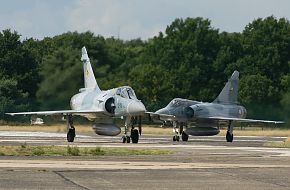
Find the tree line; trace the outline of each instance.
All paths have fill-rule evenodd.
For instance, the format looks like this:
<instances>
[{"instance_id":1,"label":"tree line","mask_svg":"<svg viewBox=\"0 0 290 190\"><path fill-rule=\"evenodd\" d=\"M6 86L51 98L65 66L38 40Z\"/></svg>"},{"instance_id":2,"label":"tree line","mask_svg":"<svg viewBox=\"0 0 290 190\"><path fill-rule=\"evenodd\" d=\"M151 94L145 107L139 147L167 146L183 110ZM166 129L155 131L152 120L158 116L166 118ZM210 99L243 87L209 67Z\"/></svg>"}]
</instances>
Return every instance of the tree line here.
<instances>
[{"instance_id":1,"label":"tree line","mask_svg":"<svg viewBox=\"0 0 290 190\"><path fill-rule=\"evenodd\" d=\"M171 24L167 26L165 31L145 41L140 39L127 40L117 39L113 37L106 38L88 31L83 33L69 32L52 37L47 37L41 40L30 38L22 41L18 32L4 29L0 34L0 120L9 120L14 119L3 114L6 112L69 109L69 102L72 95L77 93L79 88L83 88L83 71L80 59L82 46L86 46L97 81L102 90L124 85L132 86L138 98L142 100L146 106L147 110L153 111L166 105L172 99L177 97L209 102L215 99L234 70L238 70L240 74L239 93L239 102L247 107L249 117L268 119L290 119L290 22L285 18L277 18L271 16L263 19L258 18L247 25L242 32L238 33L223 32L211 26L210 20L198 17L185 19L177 18Z\"/></svg>"}]
</instances>

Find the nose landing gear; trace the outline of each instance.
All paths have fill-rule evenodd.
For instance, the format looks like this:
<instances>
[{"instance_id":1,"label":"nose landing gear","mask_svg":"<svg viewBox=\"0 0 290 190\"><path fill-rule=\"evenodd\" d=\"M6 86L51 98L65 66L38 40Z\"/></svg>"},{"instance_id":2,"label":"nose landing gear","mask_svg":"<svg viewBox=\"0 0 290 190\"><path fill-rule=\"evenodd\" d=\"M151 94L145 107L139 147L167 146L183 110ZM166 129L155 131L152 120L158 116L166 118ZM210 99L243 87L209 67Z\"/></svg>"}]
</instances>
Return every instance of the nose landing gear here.
<instances>
[{"instance_id":1,"label":"nose landing gear","mask_svg":"<svg viewBox=\"0 0 290 190\"><path fill-rule=\"evenodd\" d=\"M125 126L124 136L122 138L122 143L130 143L132 139L132 143L138 143L139 139L139 132L141 136L141 119L140 117L136 118L132 117L126 117ZM139 130L134 128L134 126L137 122L138 119L138 126ZM131 127L130 135L128 135L129 127L130 125Z\"/></svg>"},{"instance_id":2,"label":"nose landing gear","mask_svg":"<svg viewBox=\"0 0 290 190\"><path fill-rule=\"evenodd\" d=\"M174 143L176 141L180 141L180 134L181 136L182 141L188 141L189 136L184 132L184 126L186 130L187 126L187 124L182 122L180 123L179 123L175 121L173 123L173 130L174 134L173 139Z\"/></svg>"}]
</instances>

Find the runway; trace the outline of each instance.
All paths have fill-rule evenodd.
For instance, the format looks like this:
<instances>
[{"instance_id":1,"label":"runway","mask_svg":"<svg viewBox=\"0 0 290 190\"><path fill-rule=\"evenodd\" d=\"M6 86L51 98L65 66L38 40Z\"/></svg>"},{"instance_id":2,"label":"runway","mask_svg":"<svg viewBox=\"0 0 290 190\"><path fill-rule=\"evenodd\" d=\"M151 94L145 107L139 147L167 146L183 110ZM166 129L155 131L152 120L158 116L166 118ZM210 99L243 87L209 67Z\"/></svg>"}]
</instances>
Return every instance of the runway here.
<instances>
[{"instance_id":1,"label":"runway","mask_svg":"<svg viewBox=\"0 0 290 190\"><path fill-rule=\"evenodd\" d=\"M108 189L112 190L119 189L214 189L290 189L290 149L270 148L263 146L268 141L282 141L286 137L235 137L234 143L226 143L223 136L203 137L190 137L189 142L172 142L172 137L164 135L142 135L139 144L120 144L121 136L111 138L87 134L78 135L74 143L65 142L66 134L38 132L0 132L0 146L7 145L20 145L24 143L28 145L46 145L65 146L70 145L82 147L124 147L136 149L141 148L165 149L174 150L173 154L163 155L103 156L75 157L71 156L0 156L0 189Z\"/></svg>"}]
</instances>

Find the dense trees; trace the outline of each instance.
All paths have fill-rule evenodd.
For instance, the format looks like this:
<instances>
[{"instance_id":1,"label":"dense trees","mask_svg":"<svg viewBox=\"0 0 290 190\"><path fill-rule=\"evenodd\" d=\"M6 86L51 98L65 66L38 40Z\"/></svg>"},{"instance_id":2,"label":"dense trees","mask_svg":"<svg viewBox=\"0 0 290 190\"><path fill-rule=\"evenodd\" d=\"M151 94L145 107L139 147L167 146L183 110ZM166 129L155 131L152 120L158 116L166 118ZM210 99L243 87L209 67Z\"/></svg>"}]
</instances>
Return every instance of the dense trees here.
<instances>
[{"instance_id":1,"label":"dense trees","mask_svg":"<svg viewBox=\"0 0 290 190\"><path fill-rule=\"evenodd\" d=\"M5 30L0 33L0 95L0 105L1 119L5 118L7 117L3 114L8 111L21 110L32 108L35 103L35 95L37 90L37 86L39 79L39 66L37 61L29 49L28 50L20 40L20 35L16 32L12 32L9 30Z\"/></svg>"},{"instance_id":2,"label":"dense trees","mask_svg":"<svg viewBox=\"0 0 290 190\"><path fill-rule=\"evenodd\" d=\"M131 85L135 90L137 95L145 104L148 110L153 111L167 104L172 98L177 97L206 101L212 101L219 93L227 79L235 69L240 71L240 82L239 101L247 106L250 116L265 118L265 116L275 119L283 119L290 116L290 24L288 20L283 18L279 19L272 16L263 19L257 19L246 26L243 32L237 33L219 32L219 30L212 27L209 19L197 18L176 19L168 26L165 31L146 41L136 39L128 41L112 38L105 39L101 36L96 36L90 32L81 33L70 32L50 38L44 38L43 40L27 39L21 42L19 34L6 29L0 33L0 119L5 119L3 112L46 109L67 109L69 105L69 98L83 86L83 74L80 58L80 50L82 46L86 46L90 57L98 84L103 89L124 85Z\"/></svg>"}]
</instances>

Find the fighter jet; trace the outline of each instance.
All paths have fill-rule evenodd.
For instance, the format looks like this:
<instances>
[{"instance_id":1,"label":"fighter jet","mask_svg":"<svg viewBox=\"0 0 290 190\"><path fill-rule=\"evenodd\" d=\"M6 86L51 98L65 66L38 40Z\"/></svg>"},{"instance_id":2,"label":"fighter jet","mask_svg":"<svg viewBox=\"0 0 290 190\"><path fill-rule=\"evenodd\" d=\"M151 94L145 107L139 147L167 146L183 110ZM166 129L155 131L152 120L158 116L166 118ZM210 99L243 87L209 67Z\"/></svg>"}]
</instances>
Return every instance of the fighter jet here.
<instances>
[{"instance_id":1,"label":"fighter jet","mask_svg":"<svg viewBox=\"0 0 290 190\"><path fill-rule=\"evenodd\" d=\"M71 110L45 111L30 112L6 113L13 116L16 115L31 115L35 116L44 115L58 115L66 117L68 131L67 134L67 142L73 142L75 137L75 128L73 124L73 116L81 116L85 117L91 121L93 121L93 128L96 134L100 135L115 136L121 133L121 129L113 123L113 118L125 118L125 128L124 135L122 138L123 143L127 142L129 144L132 139L132 143L138 143L139 137L139 132L141 135L141 122L139 122L139 131L133 127L132 118L144 114L146 110L142 102L138 100L132 88L128 86L124 86L103 91L99 87L96 81L92 67L85 47L83 47L81 60L83 64L84 74L84 88L79 89L79 93L73 96L70 101ZM131 134L129 134L129 127L131 127Z\"/></svg>"},{"instance_id":2,"label":"fighter jet","mask_svg":"<svg viewBox=\"0 0 290 190\"><path fill-rule=\"evenodd\" d=\"M238 90L239 72L235 70L232 75L222 90L217 98L211 103L190 100L178 98L173 99L167 106L151 114L151 116L156 117L161 120L162 120L164 125L168 124L173 126L174 135L173 137L173 141L179 141L181 135L182 141L188 141L189 135L198 136L206 136L217 135L220 131L218 125L223 122L227 124L226 142L233 142L233 122L244 122L267 123L274 123L276 124L284 122L279 121L260 120L250 119L246 119L246 108L240 105L237 99L238 94ZM190 122L194 122L194 127L187 128L187 126Z\"/></svg>"}]
</instances>

